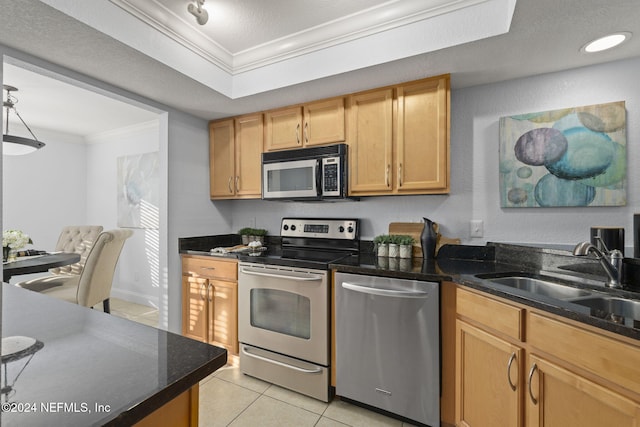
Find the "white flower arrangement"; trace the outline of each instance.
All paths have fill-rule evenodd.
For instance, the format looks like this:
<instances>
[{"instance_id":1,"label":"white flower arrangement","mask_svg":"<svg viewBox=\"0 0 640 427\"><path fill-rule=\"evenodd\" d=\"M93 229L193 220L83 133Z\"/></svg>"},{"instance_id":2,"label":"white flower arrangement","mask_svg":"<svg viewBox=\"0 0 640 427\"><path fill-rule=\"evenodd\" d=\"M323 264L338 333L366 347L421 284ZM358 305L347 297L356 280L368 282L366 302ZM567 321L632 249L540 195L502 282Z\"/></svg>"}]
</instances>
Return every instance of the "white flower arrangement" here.
<instances>
[{"instance_id":1,"label":"white flower arrangement","mask_svg":"<svg viewBox=\"0 0 640 427\"><path fill-rule=\"evenodd\" d=\"M2 243L3 247L8 247L12 249L20 249L24 247L28 244L32 244L33 242L30 236L19 230L3 230L3 239Z\"/></svg>"}]
</instances>

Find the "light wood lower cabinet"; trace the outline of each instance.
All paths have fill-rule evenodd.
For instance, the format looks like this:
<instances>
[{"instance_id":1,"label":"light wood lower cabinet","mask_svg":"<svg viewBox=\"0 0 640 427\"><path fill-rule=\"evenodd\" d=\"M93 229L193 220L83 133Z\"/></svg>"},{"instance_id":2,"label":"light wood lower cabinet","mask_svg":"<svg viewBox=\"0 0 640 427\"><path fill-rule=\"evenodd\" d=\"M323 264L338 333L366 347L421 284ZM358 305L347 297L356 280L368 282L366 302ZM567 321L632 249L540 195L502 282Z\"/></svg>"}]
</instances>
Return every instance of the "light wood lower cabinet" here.
<instances>
[{"instance_id":1,"label":"light wood lower cabinet","mask_svg":"<svg viewBox=\"0 0 640 427\"><path fill-rule=\"evenodd\" d=\"M456 425L473 427L492 426L581 426L640 426L640 342L574 321L458 286L456 293L456 362L455 375Z\"/></svg>"},{"instance_id":2,"label":"light wood lower cabinet","mask_svg":"<svg viewBox=\"0 0 640 427\"><path fill-rule=\"evenodd\" d=\"M628 427L637 427L640 422L640 403L625 397L601 385L584 377L536 355L529 355L527 364L530 368L528 376L527 405L527 426L561 426L600 427L605 426Z\"/></svg>"},{"instance_id":3,"label":"light wood lower cabinet","mask_svg":"<svg viewBox=\"0 0 640 427\"><path fill-rule=\"evenodd\" d=\"M188 256L183 255L182 260L183 269L182 280L182 334L191 338L226 348L229 354L238 355L237 318L237 260L210 259L206 257Z\"/></svg>"},{"instance_id":4,"label":"light wood lower cabinet","mask_svg":"<svg viewBox=\"0 0 640 427\"><path fill-rule=\"evenodd\" d=\"M199 423L199 385L197 384L190 389L184 392L135 424L134 427L198 427Z\"/></svg>"},{"instance_id":5,"label":"light wood lower cabinet","mask_svg":"<svg viewBox=\"0 0 640 427\"><path fill-rule=\"evenodd\" d=\"M523 351L520 347L461 321L457 321L457 342L460 347L457 362L457 370L459 374L458 388L459 392L456 409L458 426L522 426L522 383L521 379Z\"/></svg>"}]
</instances>

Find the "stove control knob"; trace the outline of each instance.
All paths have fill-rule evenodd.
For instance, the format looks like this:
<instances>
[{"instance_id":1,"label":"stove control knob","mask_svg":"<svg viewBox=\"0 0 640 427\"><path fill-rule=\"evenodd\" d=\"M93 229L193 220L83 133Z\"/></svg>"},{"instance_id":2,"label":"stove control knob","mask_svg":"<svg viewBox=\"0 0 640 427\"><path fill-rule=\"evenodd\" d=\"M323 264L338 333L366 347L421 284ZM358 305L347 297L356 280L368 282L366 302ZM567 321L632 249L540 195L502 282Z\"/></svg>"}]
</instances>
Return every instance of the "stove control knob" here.
<instances>
[{"instance_id":1,"label":"stove control knob","mask_svg":"<svg viewBox=\"0 0 640 427\"><path fill-rule=\"evenodd\" d=\"M295 225L291 225L291 230L294 231L296 230L296 226Z\"/></svg>"},{"instance_id":2,"label":"stove control knob","mask_svg":"<svg viewBox=\"0 0 640 427\"><path fill-rule=\"evenodd\" d=\"M284 226L283 224L283 230L287 231L289 228L289 226L285 224Z\"/></svg>"},{"instance_id":3,"label":"stove control knob","mask_svg":"<svg viewBox=\"0 0 640 427\"><path fill-rule=\"evenodd\" d=\"M355 232L354 231L354 228L351 226L348 227L348 232L351 233Z\"/></svg>"},{"instance_id":4,"label":"stove control knob","mask_svg":"<svg viewBox=\"0 0 640 427\"><path fill-rule=\"evenodd\" d=\"M345 229L344 226L339 226L339 231L340 233L344 233Z\"/></svg>"}]
</instances>

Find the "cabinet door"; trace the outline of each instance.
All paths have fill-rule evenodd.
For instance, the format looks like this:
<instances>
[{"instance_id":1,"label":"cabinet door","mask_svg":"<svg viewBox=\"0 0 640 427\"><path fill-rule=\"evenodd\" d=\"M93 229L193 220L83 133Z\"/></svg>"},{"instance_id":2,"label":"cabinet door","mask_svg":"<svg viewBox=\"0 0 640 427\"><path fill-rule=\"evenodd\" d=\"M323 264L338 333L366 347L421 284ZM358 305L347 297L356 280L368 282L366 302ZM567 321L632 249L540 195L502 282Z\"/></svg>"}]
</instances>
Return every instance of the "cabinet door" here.
<instances>
[{"instance_id":1,"label":"cabinet door","mask_svg":"<svg viewBox=\"0 0 640 427\"><path fill-rule=\"evenodd\" d=\"M208 342L209 317L208 308L207 291L208 281L205 279L186 276L182 276L182 334L188 337L201 341Z\"/></svg>"},{"instance_id":2,"label":"cabinet door","mask_svg":"<svg viewBox=\"0 0 640 427\"><path fill-rule=\"evenodd\" d=\"M523 386L522 376L523 350L519 347L474 327L458 319L456 323L457 348L456 353L456 425L473 427L494 426L522 426L523 418L522 404Z\"/></svg>"},{"instance_id":3,"label":"cabinet door","mask_svg":"<svg viewBox=\"0 0 640 427\"><path fill-rule=\"evenodd\" d=\"M265 113L265 124L266 128L265 137L265 151L272 151L290 148L298 148L302 147L303 130L302 127L302 108L298 106L269 111Z\"/></svg>"},{"instance_id":4,"label":"cabinet door","mask_svg":"<svg viewBox=\"0 0 640 427\"><path fill-rule=\"evenodd\" d=\"M210 138L210 195L212 199L233 198L235 194L234 147L234 120L230 119L217 122L213 122L209 124Z\"/></svg>"},{"instance_id":5,"label":"cabinet door","mask_svg":"<svg viewBox=\"0 0 640 427\"><path fill-rule=\"evenodd\" d=\"M262 114L252 114L254 115L243 116L235 119L235 168L234 187L236 196L243 198L257 198L261 197L261 155L263 148L263 119Z\"/></svg>"},{"instance_id":6,"label":"cabinet door","mask_svg":"<svg viewBox=\"0 0 640 427\"><path fill-rule=\"evenodd\" d=\"M208 290L209 301L211 309L211 315L210 342L223 346L231 353L238 354L237 311L237 283L214 280L210 280Z\"/></svg>"},{"instance_id":7,"label":"cabinet door","mask_svg":"<svg viewBox=\"0 0 640 427\"><path fill-rule=\"evenodd\" d=\"M343 97L311 103L304 106L304 127L303 131L304 141L304 145L321 145L341 142L345 141L345 123L344 98Z\"/></svg>"},{"instance_id":8,"label":"cabinet door","mask_svg":"<svg viewBox=\"0 0 640 427\"><path fill-rule=\"evenodd\" d=\"M397 95L398 100L397 109L397 161L395 165L396 171L398 192L449 192L449 78L443 77L414 84L399 87Z\"/></svg>"},{"instance_id":9,"label":"cabinet door","mask_svg":"<svg viewBox=\"0 0 640 427\"><path fill-rule=\"evenodd\" d=\"M393 89L387 89L362 94L352 95L349 100L350 117L349 122L349 136L350 194L357 195L367 195L386 194L391 192L393 183L392 170L392 125Z\"/></svg>"},{"instance_id":10,"label":"cabinet door","mask_svg":"<svg viewBox=\"0 0 640 427\"><path fill-rule=\"evenodd\" d=\"M623 427L637 427L640 423L640 404L620 395L615 392L535 355L528 355L528 387L526 399L527 425L544 427L567 426L594 427L610 426Z\"/></svg>"}]
</instances>

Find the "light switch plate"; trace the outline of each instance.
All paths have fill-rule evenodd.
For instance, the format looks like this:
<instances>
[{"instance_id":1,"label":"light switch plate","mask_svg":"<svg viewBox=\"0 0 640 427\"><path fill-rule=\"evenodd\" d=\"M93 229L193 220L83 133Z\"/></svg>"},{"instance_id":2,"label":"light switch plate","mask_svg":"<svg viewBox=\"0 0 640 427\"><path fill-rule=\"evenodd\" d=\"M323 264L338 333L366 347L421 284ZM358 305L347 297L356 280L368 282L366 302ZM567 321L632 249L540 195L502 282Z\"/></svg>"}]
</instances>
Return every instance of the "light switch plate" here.
<instances>
[{"instance_id":1,"label":"light switch plate","mask_svg":"<svg viewBox=\"0 0 640 427\"><path fill-rule=\"evenodd\" d=\"M473 238L482 238L484 233L484 229L483 222L482 220L470 220L470 237Z\"/></svg>"}]
</instances>

